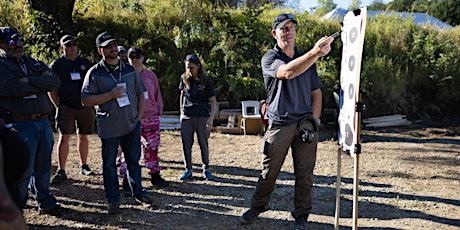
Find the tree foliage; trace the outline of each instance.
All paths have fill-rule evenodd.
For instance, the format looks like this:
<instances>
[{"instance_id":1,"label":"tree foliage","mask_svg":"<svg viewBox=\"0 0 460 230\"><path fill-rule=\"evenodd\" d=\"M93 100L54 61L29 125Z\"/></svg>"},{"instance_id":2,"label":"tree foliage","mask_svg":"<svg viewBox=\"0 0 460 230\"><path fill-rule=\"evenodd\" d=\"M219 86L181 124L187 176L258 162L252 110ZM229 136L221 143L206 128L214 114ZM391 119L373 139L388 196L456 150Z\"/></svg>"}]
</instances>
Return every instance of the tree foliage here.
<instances>
[{"instance_id":1,"label":"tree foliage","mask_svg":"<svg viewBox=\"0 0 460 230\"><path fill-rule=\"evenodd\" d=\"M318 4L318 7L315 11L315 15L317 15L321 16L331 11L337 7L337 3L336 5L333 0L317 0Z\"/></svg>"},{"instance_id":2,"label":"tree foliage","mask_svg":"<svg viewBox=\"0 0 460 230\"><path fill-rule=\"evenodd\" d=\"M216 87L217 99L221 101L229 101L232 107L239 108L239 101L247 99L264 99L265 93L261 72L260 61L263 54L274 45L275 41L270 33L272 20L277 15L284 12L294 13L298 22L296 44L302 50L308 51L323 36L331 34L340 29L339 21L320 21L317 16L306 13L302 14L268 5L258 8L245 7L236 9L221 6L210 1L192 1L182 0L160 1L147 1L77 0L73 15L73 31L78 40L80 53L94 62L100 59L94 44L96 35L104 31L109 31L119 39L119 43L126 47L137 46L142 48L146 57L146 65L156 73L159 79L166 110L177 110L179 93L177 88L180 76L184 69L183 58L190 53L197 53L202 59L208 73ZM396 113L422 113L430 108L437 108L444 112L459 112L460 92L456 88L460 83L460 63L458 53L460 53L460 33L458 29L441 31L429 28L416 26L412 21L378 14L375 18L368 19L363 56L360 88L367 106L366 115L382 115ZM0 1L1 25L17 27L25 39L26 52L48 63L59 56L59 43L53 38L61 36L64 30L60 25L43 23L44 19L52 21L53 17L31 8L23 2L10 2ZM335 39L331 53L317 61L318 72L323 83L324 107L336 107L331 93L340 87L341 53L341 40Z\"/></svg>"}]
</instances>

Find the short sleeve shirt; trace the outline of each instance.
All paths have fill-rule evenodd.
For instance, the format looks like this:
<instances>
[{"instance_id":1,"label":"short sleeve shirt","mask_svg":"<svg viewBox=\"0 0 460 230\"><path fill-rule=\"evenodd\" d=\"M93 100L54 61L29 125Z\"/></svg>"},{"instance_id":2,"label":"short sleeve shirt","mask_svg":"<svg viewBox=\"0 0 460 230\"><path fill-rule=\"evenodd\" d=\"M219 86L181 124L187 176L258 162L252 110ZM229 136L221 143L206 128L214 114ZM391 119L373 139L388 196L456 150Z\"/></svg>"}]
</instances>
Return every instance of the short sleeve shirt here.
<instances>
[{"instance_id":1,"label":"short sleeve shirt","mask_svg":"<svg viewBox=\"0 0 460 230\"><path fill-rule=\"evenodd\" d=\"M73 61L69 59L64 56L61 56L50 64L52 71L60 77L61 84L57 92L59 97L60 105L64 105L76 109L81 109L85 107L81 103L81 90L84 78L88 70L93 64L87 59L79 56Z\"/></svg>"},{"instance_id":2,"label":"short sleeve shirt","mask_svg":"<svg viewBox=\"0 0 460 230\"><path fill-rule=\"evenodd\" d=\"M118 83L126 83L126 92L130 102L129 106L120 107L116 99L112 99L97 106L96 107L96 118L98 135L103 139L118 137L129 134L136 126L138 122L138 110L139 96L144 94L145 89L140 76L131 65L121 63L119 68L114 70L110 67L105 65L104 61L102 60L88 70L81 91L81 97L83 98L111 91Z\"/></svg>"},{"instance_id":3,"label":"short sleeve shirt","mask_svg":"<svg viewBox=\"0 0 460 230\"><path fill-rule=\"evenodd\" d=\"M266 112L270 123L274 126L286 126L296 124L305 117L312 113L312 109L311 92L322 87L322 84L316 70L316 64L314 64L304 72L292 79L276 79L276 73L281 65L289 62L301 56L305 53L295 48L295 55L291 58L281 51L278 45L275 45L275 47L267 52L263 57L261 61L264 83L266 88L271 84L276 84L277 90L273 96L273 100L269 102Z\"/></svg>"},{"instance_id":4,"label":"short sleeve shirt","mask_svg":"<svg viewBox=\"0 0 460 230\"><path fill-rule=\"evenodd\" d=\"M181 114L188 116L206 117L210 117L209 98L215 96L215 91L211 79L207 76L205 76L205 83L202 85L200 80L195 81L192 77L190 80L190 89L188 89L182 79L182 77L179 86L179 90L183 91L184 96Z\"/></svg>"}]
</instances>

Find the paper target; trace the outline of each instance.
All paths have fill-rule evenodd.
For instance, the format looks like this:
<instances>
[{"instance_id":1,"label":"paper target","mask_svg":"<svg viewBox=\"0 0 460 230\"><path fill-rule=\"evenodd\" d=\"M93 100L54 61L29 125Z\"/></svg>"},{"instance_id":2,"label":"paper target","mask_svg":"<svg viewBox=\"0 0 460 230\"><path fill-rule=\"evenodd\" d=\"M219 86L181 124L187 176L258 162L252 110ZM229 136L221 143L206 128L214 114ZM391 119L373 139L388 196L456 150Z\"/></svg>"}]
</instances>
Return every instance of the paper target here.
<instances>
[{"instance_id":1,"label":"paper target","mask_svg":"<svg viewBox=\"0 0 460 230\"><path fill-rule=\"evenodd\" d=\"M357 94L359 93L360 70L361 68L362 52L364 43L365 25L367 9L363 8L357 16L354 11L349 11L344 18L343 27L342 43L343 43L342 59L341 76L340 74L341 83L339 125L339 143L342 147L343 150L348 151L353 154L357 143L357 127L355 123L356 113Z\"/></svg>"}]
</instances>

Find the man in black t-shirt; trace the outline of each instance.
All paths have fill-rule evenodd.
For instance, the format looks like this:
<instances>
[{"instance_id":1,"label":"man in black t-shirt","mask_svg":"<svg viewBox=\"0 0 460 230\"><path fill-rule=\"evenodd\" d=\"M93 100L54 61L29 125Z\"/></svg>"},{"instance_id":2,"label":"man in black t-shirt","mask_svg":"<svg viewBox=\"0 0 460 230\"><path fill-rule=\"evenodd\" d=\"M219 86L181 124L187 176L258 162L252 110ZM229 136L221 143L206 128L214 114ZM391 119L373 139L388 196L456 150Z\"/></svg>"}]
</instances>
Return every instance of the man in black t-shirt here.
<instances>
[{"instance_id":1,"label":"man in black t-shirt","mask_svg":"<svg viewBox=\"0 0 460 230\"><path fill-rule=\"evenodd\" d=\"M80 173L83 175L94 175L87 163L88 150L89 148L88 135L93 133L94 129L94 107L86 107L81 104L81 90L84 78L89 68L93 65L89 60L78 55L78 45L73 36L65 35L60 39L60 47L63 53L62 56L52 62L50 66L53 72L59 76L61 84L58 90L50 92L50 97L57 110L57 115L56 120L59 133L59 137L57 153L58 159L58 168L51 182L53 184L57 184L67 179L65 168L69 152L69 141L72 134L76 132L75 121L77 122L78 130L78 150L80 157Z\"/></svg>"}]
</instances>

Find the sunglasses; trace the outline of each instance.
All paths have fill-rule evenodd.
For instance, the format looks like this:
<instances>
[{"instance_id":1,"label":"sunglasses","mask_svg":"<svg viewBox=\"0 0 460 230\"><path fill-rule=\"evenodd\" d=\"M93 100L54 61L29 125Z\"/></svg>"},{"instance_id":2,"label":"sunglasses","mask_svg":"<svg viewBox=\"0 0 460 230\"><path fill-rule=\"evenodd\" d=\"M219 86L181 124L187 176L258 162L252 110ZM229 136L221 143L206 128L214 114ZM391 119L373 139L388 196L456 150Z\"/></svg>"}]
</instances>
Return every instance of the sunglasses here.
<instances>
[{"instance_id":1,"label":"sunglasses","mask_svg":"<svg viewBox=\"0 0 460 230\"><path fill-rule=\"evenodd\" d=\"M75 42L70 42L64 45L66 47L73 47L79 45Z\"/></svg>"},{"instance_id":2,"label":"sunglasses","mask_svg":"<svg viewBox=\"0 0 460 230\"><path fill-rule=\"evenodd\" d=\"M129 58L132 59L139 59L143 56L139 54L135 55L130 55Z\"/></svg>"},{"instance_id":3,"label":"sunglasses","mask_svg":"<svg viewBox=\"0 0 460 230\"><path fill-rule=\"evenodd\" d=\"M17 37L13 38L8 41L8 45L11 46L16 44L18 45L23 41L21 36L15 36Z\"/></svg>"},{"instance_id":4,"label":"sunglasses","mask_svg":"<svg viewBox=\"0 0 460 230\"><path fill-rule=\"evenodd\" d=\"M102 48L109 49L110 49L114 47L118 48L118 44L116 43L112 43L114 44L109 44Z\"/></svg>"},{"instance_id":5,"label":"sunglasses","mask_svg":"<svg viewBox=\"0 0 460 230\"><path fill-rule=\"evenodd\" d=\"M121 56L126 54L126 51L119 51L118 56Z\"/></svg>"},{"instance_id":6,"label":"sunglasses","mask_svg":"<svg viewBox=\"0 0 460 230\"><path fill-rule=\"evenodd\" d=\"M294 15L292 14L281 14L276 17L276 21L280 22L284 21L288 19L294 19Z\"/></svg>"}]
</instances>

